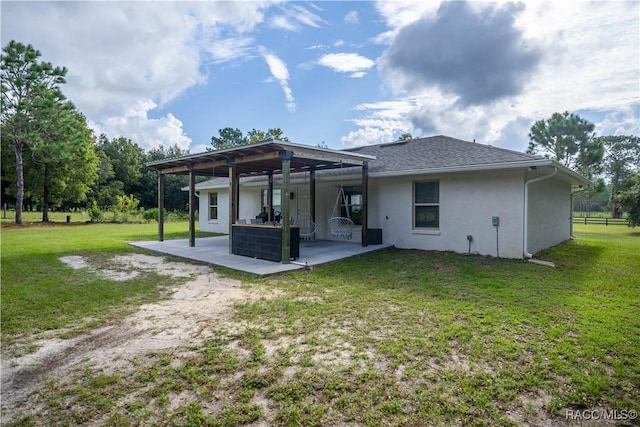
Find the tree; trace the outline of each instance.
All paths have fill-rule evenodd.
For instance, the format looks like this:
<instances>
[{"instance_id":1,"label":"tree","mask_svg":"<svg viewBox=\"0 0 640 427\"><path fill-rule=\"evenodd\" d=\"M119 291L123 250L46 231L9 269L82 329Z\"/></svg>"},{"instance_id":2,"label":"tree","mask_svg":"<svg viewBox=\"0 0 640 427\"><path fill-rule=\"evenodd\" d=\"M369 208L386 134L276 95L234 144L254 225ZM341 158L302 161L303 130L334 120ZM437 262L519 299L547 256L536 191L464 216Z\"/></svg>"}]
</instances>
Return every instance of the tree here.
<instances>
[{"instance_id":1,"label":"tree","mask_svg":"<svg viewBox=\"0 0 640 427\"><path fill-rule=\"evenodd\" d=\"M49 222L48 212L50 205L59 206L65 201L78 202L86 200L86 196L97 178L98 157L95 152L95 140L92 132L88 127L85 117L69 103L57 115L50 116L47 127L42 129L35 141L26 151L31 155L25 162L28 166L25 170L25 187L33 197L41 201L43 222Z\"/></svg>"},{"instance_id":2,"label":"tree","mask_svg":"<svg viewBox=\"0 0 640 427\"><path fill-rule=\"evenodd\" d=\"M530 142L527 152L533 154L543 154L556 160L562 164L588 177L592 176L600 171L604 153L603 142L593 136L594 124L587 121L572 113L566 111L562 113L554 113L550 119L537 121L532 127L529 134Z\"/></svg>"},{"instance_id":3,"label":"tree","mask_svg":"<svg viewBox=\"0 0 640 427\"><path fill-rule=\"evenodd\" d=\"M635 136L622 136L604 136L599 138L605 149L604 168L606 174L610 182L610 197L609 201L612 217L617 218L621 218L621 211L617 203L617 194L627 189L632 186L631 177L634 171L636 171L640 165L640 138Z\"/></svg>"},{"instance_id":4,"label":"tree","mask_svg":"<svg viewBox=\"0 0 640 427\"><path fill-rule=\"evenodd\" d=\"M16 182L16 211L15 220L16 224L22 224L22 214L24 195L24 167L23 156L25 148L31 146L41 127L46 125L52 109L61 106L64 102L65 98L58 86L65 83L66 67L53 67L51 63L38 61L41 55L33 46L11 41L3 49L0 74L2 111L1 116L2 135L13 148L15 156Z\"/></svg>"},{"instance_id":5,"label":"tree","mask_svg":"<svg viewBox=\"0 0 640 427\"><path fill-rule=\"evenodd\" d=\"M631 178L632 185L626 190L621 192L616 195L616 200L622 210L628 214L629 227L633 227L640 226L640 172L636 172Z\"/></svg>"},{"instance_id":6,"label":"tree","mask_svg":"<svg viewBox=\"0 0 640 427\"><path fill-rule=\"evenodd\" d=\"M279 128L269 128L266 132L255 129L255 128L247 132L246 136L237 128L225 127L227 128L219 129L219 137L215 136L211 138L211 143L214 150L218 150L231 148L251 144L269 140L276 140L288 142L290 140L285 136L283 135L283 131Z\"/></svg>"},{"instance_id":7,"label":"tree","mask_svg":"<svg viewBox=\"0 0 640 427\"><path fill-rule=\"evenodd\" d=\"M212 137L211 142L214 150L219 150L231 148L238 146L246 145L249 143L248 140L238 128L232 129L234 128L227 127L219 130L219 137Z\"/></svg>"},{"instance_id":8,"label":"tree","mask_svg":"<svg viewBox=\"0 0 640 427\"><path fill-rule=\"evenodd\" d=\"M256 143L271 140L276 140L286 142L290 140L284 136L282 130L279 128L270 128L266 132L254 129L247 132L248 144Z\"/></svg>"},{"instance_id":9,"label":"tree","mask_svg":"<svg viewBox=\"0 0 640 427\"><path fill-rule=\"evenodd\" d=\"M188 186L188 176L174 175L169 174L165 176L164 181L165 198L164 203L165 208L169 211L177 210L184 211L188 202L188 192L182 191L182 188ZM157 174L156 170L143 166L142 176L140 180L140 186L137 194L143 207L147 208L152 208L157 206ZM177 144L166 149L162 145L158 147L150 150L144 154L144 163L161 160L169 158L185 156L189 154L189 150L183 150Z\"/></svg>"},{"instance_id":10,"label":"tree","mask_svg":"<svg viewBox=\"0 0 640 427\"><path fill-rule=\"evenodd\" d=\"M106 207L114 203L116 195L124 194L122 182L114 180L115 176L112 164L110 159L104 151L96 149L97 159L98 157L97 170L97 178L91 194L91 197L97 208L100 207Z\"/></svg>"},{"instance_id":11,"label":"tree","mask_svg":"<svg viewBox=\"0 0 640 427\"><path fill-rule=\"evenodd\" d=\"M130 139L121 136L110 140L103 134L99 136L98 149L104 152L111 162L114 174L114 180L121 181L124 194L135 193L138 188L140 178L142 174L141 170L143 165L143 149L136 144Z\"/></svg>"},{"instance_id":12,"label":"tree","mask_svg":"<svg viewBox=\"0 0 640 427\"><path fill-rule=\"evenodd\" d=\"M143 165L144 150L130 139L121 136L110 140L105 134L101 134L96 145L96 151L98 158L97 182L92 191L91 197L100 208L109 208L115 206L117 202L117 197L127 194L134 194L139 197L138 193L140 190Z\"/></svg>"},{"instance_id":13,"label":"tree","mask_svg":"<svg viewBox=\"0 0 640 427\"><path fill-rule=\"evenodd\" d=\"M401 134L399 138L398 137L398 141L405 141L413 139L411 133L406 132L402 134Z\"/></svg>"}]
</instances>

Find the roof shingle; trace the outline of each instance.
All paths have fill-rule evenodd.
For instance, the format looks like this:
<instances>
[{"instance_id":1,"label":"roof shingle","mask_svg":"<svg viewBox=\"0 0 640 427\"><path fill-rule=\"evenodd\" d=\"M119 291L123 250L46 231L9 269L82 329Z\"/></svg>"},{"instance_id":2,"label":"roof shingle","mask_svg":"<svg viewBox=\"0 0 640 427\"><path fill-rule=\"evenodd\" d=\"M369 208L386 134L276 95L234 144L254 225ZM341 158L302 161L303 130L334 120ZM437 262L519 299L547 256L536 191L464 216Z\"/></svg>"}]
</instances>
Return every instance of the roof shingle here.
<instances>
[{"instance_id":1,"label":"roof shingle","mask_svg":"<svg viewBox=\"0 0 640 427\"><path fill-rule=\"evenodd\" d=\"M369 162L369 172L387 172L407 170L416 170L490 164L496 164L527 161L543 159L543 157L462 140L440 135L431 137L419 138L403 141L358 147L345 150L353 152L375 156L376 160Z\"/></svg>"}]
</instances>

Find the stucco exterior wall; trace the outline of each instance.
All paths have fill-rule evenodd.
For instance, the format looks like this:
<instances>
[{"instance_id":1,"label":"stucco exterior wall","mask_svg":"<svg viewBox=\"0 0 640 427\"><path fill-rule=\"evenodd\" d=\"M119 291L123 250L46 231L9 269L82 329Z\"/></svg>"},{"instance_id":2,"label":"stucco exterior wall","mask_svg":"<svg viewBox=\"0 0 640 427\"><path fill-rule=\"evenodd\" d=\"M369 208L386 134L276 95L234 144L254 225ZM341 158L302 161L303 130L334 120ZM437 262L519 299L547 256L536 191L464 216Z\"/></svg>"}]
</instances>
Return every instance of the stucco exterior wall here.
<instances>
[{"instance_id":1,"label":"stucco exterior wall","mask_svg":"<svg viewBox=\"0 0 640 427\"><path fill-rule=\"evenodd\" d=\"M382 228L383 242L400 248L444 251L469 252L468 234L472 236L470 253L511 258L522 258L524 243L524 170L514 170L399 177L372 177L369 183L369 228ZM529 190L529 219L528 244L531 254L570 238L570 182L557 178L531 184ZM413 182L439 180L439 207L440 225L438 229L414 229ZM228 188L202 191L200 197L200 230L228 233ZM339 181L318 181L316 187L316 238L321 240L330 238L328 224L336 199ZM241 185L239 216L248 220L261 211L261 191L266 185ZM308 183L294 183L289 187L294 196L290 201L291 216L295 219L306 210L301 194L308 190ZM208 194L211 190L218 193L218 220L208 221ZM355 226L352 242L361 242L361 226ZM361 185L360 179L343 179L343 186ZM491 221L494 216L500 217L497 232Z\"/></svg>"},{"instance_id":2,"label":"stucco exterior wall","mask_svg":"<svg viewBox=\"0 0 640 427\"><path fill-rule=\"evenodd\" d=\"M543 249L556 245L569 239L571 227L570 219L571 213L571 184L555 177L529 184L528 224L528 250L532 255Z\"/></svg>"},{"instance_id":3,"label":"stucco exterior wall","mask_svg":"<svg viewBox=\"0 0 640 427\"><path fill-rule=\"evenodd\" d=\"M228 189L218 189L214 190L199 191L199 229L202 231L222 233L228 233L228 220L229 214L228 193ZM218 192L218 220L209 220L209 192Z\"/></svg>"},{"instance_id":4,"label":"stucco exterior wall","mask_svg":"<svg viewBox=\"0 0 640 427\"><path fill-rule=\"evenodd\" d=\"M523 188L524 174L520 171L514 172L496 172L387 178L378 182L377 201L372 205L377 211L372 215L372 225L377 221L383 229L383 240L400 248L449 251L464 253L469 251L468 235L472 235L471 253L512 258L523 258ZM439 180L440 184L440 229L413 229L413 181ZM500 220L497 234L492 222L492 216L498 216Z\"/></svg>"}]
</instances>

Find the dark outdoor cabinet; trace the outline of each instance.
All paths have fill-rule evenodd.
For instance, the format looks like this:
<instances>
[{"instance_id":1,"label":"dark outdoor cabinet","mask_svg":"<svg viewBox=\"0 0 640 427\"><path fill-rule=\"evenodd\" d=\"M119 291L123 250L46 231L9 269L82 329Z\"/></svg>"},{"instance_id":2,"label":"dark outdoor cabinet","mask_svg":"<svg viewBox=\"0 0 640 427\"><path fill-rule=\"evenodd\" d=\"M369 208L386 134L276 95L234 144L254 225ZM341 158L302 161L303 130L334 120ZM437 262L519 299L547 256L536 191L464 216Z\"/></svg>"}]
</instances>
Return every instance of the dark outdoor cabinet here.
<instances>
[{"instance_id":1,"label":"dark outdoor cabinet","mask_svg":"<svg viewBox=\"0 0 640 427\"><path fill-rule=\"evenodd\" d=\"M234 225L232 231L232 254L280 262L282 261L282 230L280 226L260 225ZM299 227L290 227L290 257L294 259L299 258Z\"/></svg>"},{"instance_id":2,"label":"dark outdoor cabinet","mask_svg":"<svg viewBox=\"0 0 640 427\"><path fill-rule=\"evenodd\" d=\"M382 238L382 229L380 228L367 228L367 243L370 245L379 245L383 243Z\"/></svg>"}]
</instances>

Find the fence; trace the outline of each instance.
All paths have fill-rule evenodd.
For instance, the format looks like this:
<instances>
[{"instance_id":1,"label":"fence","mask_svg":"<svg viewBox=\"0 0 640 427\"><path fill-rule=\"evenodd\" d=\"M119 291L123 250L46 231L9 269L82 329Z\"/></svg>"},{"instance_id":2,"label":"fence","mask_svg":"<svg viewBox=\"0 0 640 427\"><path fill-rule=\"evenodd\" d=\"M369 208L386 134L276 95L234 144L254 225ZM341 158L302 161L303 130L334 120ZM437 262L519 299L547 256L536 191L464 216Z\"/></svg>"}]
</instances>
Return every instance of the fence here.
<instances>
[{"instance_id":1,"label":"fence","mask_svg":"<svg viewBox=\"0 0 640 427\"><path fill-rule=\"evenodd\" d=\"M607 226L610 225L628 225L629 223L627 219L600 218L596 217L573 217L573 223L594 224L598 224Z\"/></svg>"}]
</instances>

